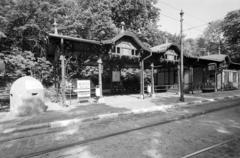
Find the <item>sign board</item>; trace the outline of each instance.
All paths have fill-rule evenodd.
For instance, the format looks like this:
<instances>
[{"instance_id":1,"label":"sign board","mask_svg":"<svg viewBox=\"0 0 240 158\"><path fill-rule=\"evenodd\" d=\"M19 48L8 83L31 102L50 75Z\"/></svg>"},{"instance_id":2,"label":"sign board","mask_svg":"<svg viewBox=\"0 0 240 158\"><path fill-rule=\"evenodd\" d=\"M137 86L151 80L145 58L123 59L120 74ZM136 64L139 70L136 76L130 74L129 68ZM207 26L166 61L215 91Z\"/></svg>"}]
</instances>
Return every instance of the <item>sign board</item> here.
<instances>
[{"instance_id":1,"label":"sign board","mask_svg":"<svg viewBox=\"0 0 240 158\"><path fill-rule=\"evenodd\" d=\"M74 91L78 93L77 94L78 98L83 98L90 97L91 95L91 91L90 80L78 80L77 83L77 90Z\"/></svg>"},{"instance_id":2,"label":"sign board","mask_svg":"<svg viewBox=\"0 0 240 158\"><path fill-rule=\"evenodd\" d=\"M120 71L113 71L112 74L112 82L120 82Z\"/></svg>"},{"instance_id":3,"label":"sign board","mask_svg":"<svg viewBox=\"0 0 240 158\"><path fill-rule=\"evenodd\" d=\"M100 88L96 88L95 91L96 96L99 97L100 95Z\"/></svg>"}]
</instances>

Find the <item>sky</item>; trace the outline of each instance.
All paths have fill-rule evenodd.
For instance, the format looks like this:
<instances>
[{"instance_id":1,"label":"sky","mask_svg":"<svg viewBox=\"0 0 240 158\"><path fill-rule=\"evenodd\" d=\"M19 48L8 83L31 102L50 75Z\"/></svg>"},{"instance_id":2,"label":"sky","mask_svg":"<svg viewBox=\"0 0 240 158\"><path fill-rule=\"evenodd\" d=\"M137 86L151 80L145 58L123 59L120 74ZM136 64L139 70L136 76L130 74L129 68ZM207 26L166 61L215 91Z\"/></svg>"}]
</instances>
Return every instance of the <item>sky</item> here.
<instances>
[{"instance_id":1,"label":"sky","mask_svg":"<svg viewBox=\"0 0 240 158\"><path fill-rule=\"evenodd\" d=\"M223 19L227 13L233 10L235 10L240 9L240 0L157 0L157 2L156 6L160 9L161 9L160 14L160 18L158 23L159 27L161 30L169 32L173 34L179 34L180 32L180 10L182 9L184 13L183 17L184 21L183 22L183 26L184 34L185 34L187 38L196 38L200 36L205 28L206 28L209 22L216 20Z\"/></svg>"}]
</instances>

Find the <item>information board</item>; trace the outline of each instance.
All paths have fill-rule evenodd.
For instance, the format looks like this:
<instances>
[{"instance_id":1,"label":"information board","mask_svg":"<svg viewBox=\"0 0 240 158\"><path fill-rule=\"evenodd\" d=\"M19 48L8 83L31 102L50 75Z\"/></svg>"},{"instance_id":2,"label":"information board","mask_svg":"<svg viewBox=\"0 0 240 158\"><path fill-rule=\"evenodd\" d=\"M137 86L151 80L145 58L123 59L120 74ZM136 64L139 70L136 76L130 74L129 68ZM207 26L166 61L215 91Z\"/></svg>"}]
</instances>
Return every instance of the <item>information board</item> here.
<instances>
[{"instance_id":1,"label":"information board","mask_svg":"<svg viewBox=\"0 0 240 158\"><path fill-rule=\"evenodd\" d=\"M91 95L91 91L90 80L78 80L77 83L77 90L74 91L78 93L77 94L78 98L83 98L90 97Z\"/></svg>"},{"instance_id":2,"label":"information board","mask_svg":"<svg viewBox=\"0 0 240 158\"><path fill-rule=\"evenodd\" d=\"M120 82L120 71L113 71L112 74L112 82Z\"/></svg>"}]
</instances>

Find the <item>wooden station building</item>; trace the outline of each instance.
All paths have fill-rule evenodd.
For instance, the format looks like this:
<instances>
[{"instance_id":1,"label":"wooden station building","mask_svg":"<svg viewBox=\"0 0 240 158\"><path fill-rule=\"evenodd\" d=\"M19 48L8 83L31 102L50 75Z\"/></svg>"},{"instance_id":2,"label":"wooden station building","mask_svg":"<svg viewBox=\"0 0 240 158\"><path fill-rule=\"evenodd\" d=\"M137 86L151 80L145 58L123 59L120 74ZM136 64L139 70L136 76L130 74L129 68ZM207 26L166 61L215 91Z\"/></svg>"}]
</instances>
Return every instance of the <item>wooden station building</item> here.
<instances>
[{"instance_id":1,"label":"wooden station building","mask_svg":"<svg viewBox=\"0 0 240 158\"><path fill-rule=\"evenodd\" d=\"M49 34L49 46L48 57L54 64L57 68L60 56L71 57L89 60L82 60L84 66L90 65L98 68L98 81L94 86L98 85L100 89L100 96L104 93L112 94L118 91L123 93L128 91L121 90L122 84L121 74L123 69L134 69L139 75L139 82L130 83L135 85L135 90L129 91L139 93L143 96L146 89L145 78L147 76L146 71L150 72L151 93L173 90L178 91L179 75L179 66L180 50L177 45L171 43L167 43L149 48L140 41L136 35L131 32L122 30L120 34L111 39L100 41L77 38L55 34ZM198 90L207 91L214 91L228 89L238 89L240 86L240 74L238 70L240 69L240 64L235 63L226 55L213 55L197 57L185 56L184 54L184 91L187 92Z\"/></svg>"}]
</instances>

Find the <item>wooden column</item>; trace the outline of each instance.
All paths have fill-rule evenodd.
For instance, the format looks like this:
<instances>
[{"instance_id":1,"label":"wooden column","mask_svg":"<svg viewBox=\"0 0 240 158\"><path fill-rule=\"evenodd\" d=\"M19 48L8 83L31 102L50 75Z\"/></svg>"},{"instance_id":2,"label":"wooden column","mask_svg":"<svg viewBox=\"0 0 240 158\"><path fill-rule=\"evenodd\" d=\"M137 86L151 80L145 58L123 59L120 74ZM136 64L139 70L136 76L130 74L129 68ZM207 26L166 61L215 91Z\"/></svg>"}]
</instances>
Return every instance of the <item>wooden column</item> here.
<instances>
[{"instance_id":1,"label":"wooden column","mask_svg":"<svg viewBox=\"0 0 240 158\"><path fill-rule=\"evenodd\" d=\"M62 55L60 56L61 64L61 90L62 102L62 106L65 106L66 105L65 100L66 102L65 93L65 88L66 90L65 85L65 59L64 55Z\"/></svg>"},{"instance_id":2,"label":"wooden column","mask_svg":"<svg viewBox=\"0 0 240 158\"><path fill-rule=\"evenodd\" d=\"M193 94L194 89L193 85L194 87L193 83L194 85L193 78L193 68L194 67L190 66L190 83L192 94Z\"/></svg>"},{"instance_id":3,"label":"wooden column","mask_svg":"<svg viewBox=\"0 0 240 158\"><path fill-rule=\"evenodd\" d=\"M154 76L154 65L152 62L151 67L151 97L155 97L155 89Z\"/></svg>"},{"instance_id":4,"label":"wooden column","mask_svg":"<svg viewBox=\"0 0 240 158\"><path fill-rule=\"evenodd\" d=\"M100 95L99 96L98 102L103 102L102 86L102 75L103 71L102 60L100 57L97 62L98 64L98 71L99 69L98 76L98 80L99 82L98 83Z\"/></svg>"},{"instance_id":5,"label":"wooden column","mask_svg":"<svg viewBox=\"0 0 240 158\"><path fill-rule=\"evenodd\" d=\"M66 89L65 86L65 59L66 61L64 54L64 40L62 37L60 42L61 48L61 53L62 55L60 56L61 64L61 90L62 102L62 106L66 106L65 89Z\"/></svg>"},{"instance_id":6,"label":"wooden column","mask_svg":"<svg viewBox=\"0 0 240 158\"><path fill-rule=\"evenodd\" d=\"M140 98L143 99L144 99L144 62L143 59L140 63L140 70L141 68L140 77Z\"/></svg>"}]
</instances>

